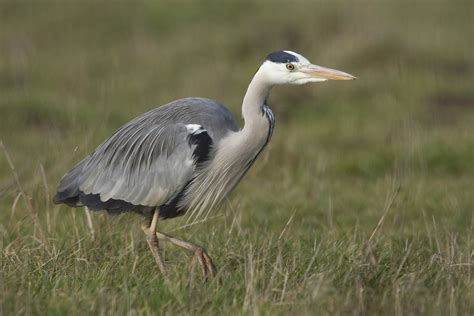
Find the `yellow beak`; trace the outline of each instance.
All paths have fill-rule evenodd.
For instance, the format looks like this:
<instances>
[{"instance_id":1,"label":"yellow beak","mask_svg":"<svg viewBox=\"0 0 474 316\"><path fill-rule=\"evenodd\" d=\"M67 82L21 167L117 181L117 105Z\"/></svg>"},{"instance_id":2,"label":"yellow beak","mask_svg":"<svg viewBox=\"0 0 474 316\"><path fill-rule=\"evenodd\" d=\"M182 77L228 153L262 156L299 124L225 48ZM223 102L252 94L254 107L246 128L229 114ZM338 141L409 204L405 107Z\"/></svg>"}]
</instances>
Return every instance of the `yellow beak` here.
<instances>
[{"instance_id":1,"label":"yellow beak","mask_svg":"<svg viewBox=\"0 0 474 316\"><path fill-rule=\"evenodd\" d=\"M357 79L357 78L347 73L337 70L323 67L311 64L301 67L300 70L302 72L310 75L313 77L321 79L330 80L353 80Z\"/></svg>"}]
</instances>

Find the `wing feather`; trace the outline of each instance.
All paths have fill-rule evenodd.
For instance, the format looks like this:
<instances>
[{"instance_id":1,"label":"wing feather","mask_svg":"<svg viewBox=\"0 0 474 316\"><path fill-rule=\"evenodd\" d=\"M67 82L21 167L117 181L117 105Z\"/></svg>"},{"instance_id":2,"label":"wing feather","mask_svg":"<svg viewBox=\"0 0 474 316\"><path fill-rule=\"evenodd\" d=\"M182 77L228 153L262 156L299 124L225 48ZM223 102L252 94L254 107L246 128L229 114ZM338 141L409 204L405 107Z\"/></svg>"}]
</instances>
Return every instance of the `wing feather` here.
<instances>
[{"instance_id":1,"label":"wing feather","mask_svg":"<svg viewBox=\"0 0 474 316\"><path fill-rule=\"evenodd\" d=\"M90 204L95 209L103 208L117 212L129 209L131 204L153 207L162 205L170 201L181 192L194 176L197 160L194 155L197 144L190 141L190 132L185 126L189 124L197 124L203 126L211 142L220 140L230 131L238 131L237 125L230 112L223 106L213 100L198 98L189 98L176 101L150 111L125 124L88 156L79 163L61 179L54 202L72 205ZM209 154L206 150L206 159Z\"/></svg>"},{"instance_id":2,"label":"wing feather","mask_svg":"<svg viewBox=\"0 0 474 316\"><path fill-rule=\"evenodd\" d=\"M85 165L79 181L79 190L86 194L99 194L102 202L110 199L114 199L126 201L135 205L156 206L164 203L175 195L192 176L194 171L193 158L193 149L187 141L188 133L184 124L174 124L163 126L152 126L149 130L141 129L139 133L126 130L109 139L105 146L100 146L91 156ZM149 152L153 153L151 159L146 159ZM156 143L160 143L159 150L156 150ZM144 161L150 161L150 166Z\"/></svg>"}]
</instances>

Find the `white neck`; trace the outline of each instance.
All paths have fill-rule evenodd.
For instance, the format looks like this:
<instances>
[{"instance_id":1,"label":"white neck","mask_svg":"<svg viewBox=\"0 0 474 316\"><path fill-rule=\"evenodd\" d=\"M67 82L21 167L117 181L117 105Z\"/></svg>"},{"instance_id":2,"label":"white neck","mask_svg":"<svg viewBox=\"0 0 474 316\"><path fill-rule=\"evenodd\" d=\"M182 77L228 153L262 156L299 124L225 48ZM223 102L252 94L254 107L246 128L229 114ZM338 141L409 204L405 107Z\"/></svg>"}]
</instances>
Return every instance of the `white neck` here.
<instances>
[{"instance_id":1,"label":"white neck","mask_svg":"<svg viewBox=\"0 0 474 316\"><path fill-rule=\"evenodd\" d=\"M243 128L238 132L229 134L229 136L221 140L216 149L214 158L206 168L196 176L189 190L190 194L182 201L182 205L191 209L190 218L196 218L219 203L235 186L251 165L268 141L273 127L273 115L270 110L264 107L265 101L271 89L261 68L255 75L250 84L244 98L242 106L242 113L245 123Z\"/></svg>"},{"instance_id":2,"label":"white neck","mask_svg":"<svg viewBox=\"0 0 474 316\"><path fill-rule=\"evenodd\" d=\"M245 136L253 138L259 138L258 136L262 134L266 137L268 130L268 119L262 114L262 109L269 94L272 87L268 82L266 77L262 69L259 69L250 83L243 100L242 109L242 115L244 119L244 126L242 131Z\"/></svg>"},{"instance_id":3,"label":"white neck","mask_svg":"<svg viewBox=\"0 0 474 316\"><path fill-rule=\"evenodd\" d=\"M264 104L272 87L267 78L265 70L259 69L253 78L244 97L242 107L242 115L244 119L244 126L240 131L232 134L221 143L217 155L229 156L224 161L235 163L239 162L244 165L253 161L267 143L273 131L273 114L269 108Z\"/></svg>"},{"instance_id":4,"label":"white neck","mask_svg":"<svg viewBox=\"0 0 474 316\"><path fill-rule=\"evenodd\" d=\"M253 78L244 97L242 107L242 113L244 120L244 125L242 129L230 137L222 149L221 153L225 152L229 156L227 161L231 161L238 166L236 170L246 171L254 161L258 155L269 141L273 131L274 119L273 114L265 103L272 87L267 77L265 70L260 68Z\"/></svg>"}]
</instances>

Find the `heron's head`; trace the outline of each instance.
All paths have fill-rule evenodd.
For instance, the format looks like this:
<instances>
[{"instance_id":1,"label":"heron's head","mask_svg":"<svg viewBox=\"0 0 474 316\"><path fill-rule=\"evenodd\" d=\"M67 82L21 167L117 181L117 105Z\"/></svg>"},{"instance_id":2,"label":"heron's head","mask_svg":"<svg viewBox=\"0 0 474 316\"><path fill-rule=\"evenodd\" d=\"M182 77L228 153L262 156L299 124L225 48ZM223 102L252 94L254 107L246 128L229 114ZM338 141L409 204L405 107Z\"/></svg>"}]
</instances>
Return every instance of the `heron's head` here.
<instances>
[{"instance_id":1,"label":"heron's head","mask_svg":"<svg viewBox=\"0 0 474 316\"><path fill-rule=\"evenodd\" d=\"M263 76L268 83L272 85L290 84L299 85L314 82L323 82L329 80L353 80L357 78L345 72L323 67L312 64L308 59L301 55L292 51L276 51L268 55L258 71L259 75Z\"/></svg>"}]
</instances>

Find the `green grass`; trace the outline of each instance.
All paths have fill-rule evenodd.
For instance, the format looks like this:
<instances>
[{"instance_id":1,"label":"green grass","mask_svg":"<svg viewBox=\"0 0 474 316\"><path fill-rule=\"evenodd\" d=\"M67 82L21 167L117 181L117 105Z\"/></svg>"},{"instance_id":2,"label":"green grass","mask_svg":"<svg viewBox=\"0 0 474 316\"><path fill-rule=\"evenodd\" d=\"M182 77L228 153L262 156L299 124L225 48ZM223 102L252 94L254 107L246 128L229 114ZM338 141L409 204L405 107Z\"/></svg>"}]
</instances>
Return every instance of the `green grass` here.
<instances>
[{"instance_id":1,"label":"green grass","mask_svg":"<svg viewBox=\"0 0 474 316\"><path fill-rule=\"evenodd\" d=\"M474 15L470 1L247 1L229 3L206 1L188 3L71 1L67 2L1 1L0 7L0 138L7 151L0 150L0 313L7 315L32 314L325 314L474 315L474 180L474 66L472 34ZM219 278L205 282L199 273L187 273L190 254L165 243L164 254L170 273L168 282L160 276L140 229L141 219L133 214L116 217L94 212L92 218L95 235L93 239L83 210L52 205L51 197L62 174L126 121L155 106L186 96L205 96L224 102L239 117L241 100L253 73L268 52L282 48L300 51L315 63L356 74L358 81L275 88L269 101L278 120L272 142L226 203L211 220L183 229L186 218L160 222L160 230L205 245L220 269ZM13 173L4 154L8 152L15 167ZM25 201L15 176L32 204Z\"/></svg>"}]
</instances>

